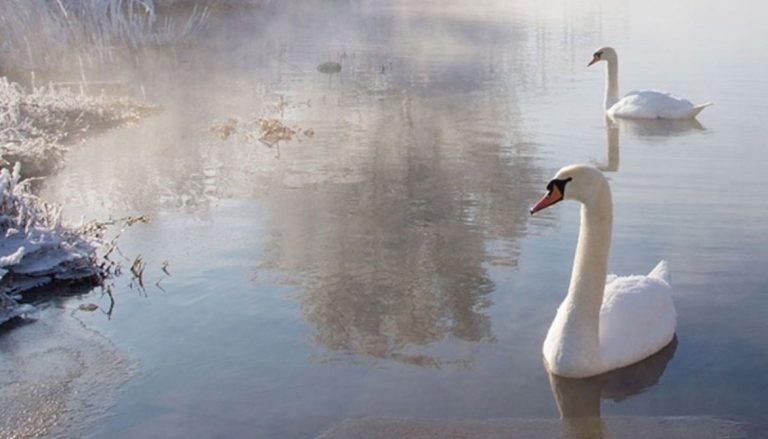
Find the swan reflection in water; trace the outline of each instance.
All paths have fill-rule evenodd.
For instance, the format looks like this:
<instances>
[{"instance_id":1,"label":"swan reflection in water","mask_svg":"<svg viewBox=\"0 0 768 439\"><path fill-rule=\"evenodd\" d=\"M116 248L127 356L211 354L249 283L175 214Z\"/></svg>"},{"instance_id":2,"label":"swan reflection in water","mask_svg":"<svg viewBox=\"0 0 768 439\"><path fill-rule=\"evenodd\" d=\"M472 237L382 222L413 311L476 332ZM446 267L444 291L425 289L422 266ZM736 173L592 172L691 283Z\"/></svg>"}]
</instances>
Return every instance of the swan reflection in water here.
<instances>
[{"instance_id":1,"label":"swan reflection in water","mask_svg":"<svg viewBox=\"0 0 768 439\"><path fill-rule=\"evenodd\" d=\"M595 162L595 166L603 172L618 172L620 159L619 142L620 131L623 130L642 141L650 143L658 143L671 137L683 136L698 132L705 132L706 128L696 119L674 120L660 119L656 120L638 119L626 119L605 117L605 135L607 150L607 158L605 162Z\"/></svg>"},{"instance_id":2,"label":"swan reflection in water","mask_svg":"<svg viewBox=\"0 0 768 439\"><path fill-rule=\"evenodd\" d=\"M590 439L603 437L603 426L601 418L601 399L608 399L618 402L643 392L657 384L667 365L674 355L677 345L676 336L669 344L657 353L638 363L593 377L580 379L559 377L550 373L549 378L552 393L564 424L568 438Z\"/></svg>"},{"instance_id":3,"label":"swan reflection in water","mask_svg":"<svg viewBox=\"0 0 768 439\"><path fill-rule=\"evenodd\" d=\"M605 131L607 150L607 161L604 163L595 163L596 167L603 172L617 172L619 167L619 126L609 118L606 116L606 124Z\"/></svg>"},{"instance_id":4,"label":"swan reflection in water","mask_svg":"<svg viewBox=\"0 0 768 439\"><path fill-rule=\"evenodd\" d=\"M635 119L607 118L607 125L611 125L626 132L635 137L645 140L653 141L659 138L665 138L683 136L699 132L703 132L707 129L696 119L675 120L661 119Z\"/></svg>"}]
</instances>

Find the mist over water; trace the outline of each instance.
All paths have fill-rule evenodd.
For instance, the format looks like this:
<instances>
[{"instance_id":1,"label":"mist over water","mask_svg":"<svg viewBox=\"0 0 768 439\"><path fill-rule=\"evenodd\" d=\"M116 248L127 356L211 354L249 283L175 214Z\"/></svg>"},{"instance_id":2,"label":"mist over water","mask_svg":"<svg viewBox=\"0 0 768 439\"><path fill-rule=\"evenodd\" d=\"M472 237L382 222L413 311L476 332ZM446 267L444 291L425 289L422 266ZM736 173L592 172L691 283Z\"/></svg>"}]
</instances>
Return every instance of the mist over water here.
<instances>
[{"instance_id":1,"label":"mist over water","mask_svg":"<svg viewBox=\"0 0 768 439\"><path fill-rule=\"evenodd\" d=\"M47 179L42 196L62 203L69 218L150 214L152 223L126 232L120 245L126 254L142 254L148 265L147 282L163 281L145 295L116 284L117 307L110 321L95 313L81 318L142 364L142 373L127 384L108 417L93 425L93 437L201 436L312 437L350 416L402 416L445 418L556 418L559 414L556 392L541 364L541 342L568 285L578 224L578 206L566 202L531 219L528 211L558 167L575 162L592 163L608 173L615 200L614 238L608 270L619 274L646 273L661 258L670 260L679 319L677 345L654 370L647 388L602 402L602 416L723 416L758 423L766 402L768 353L764 325L768 280L764 273L768 200L759 94L768 90L760 26L740 26L763 7L756 3L725 13L719 3L657 11L660 5L626 0L620 3L582 2L307 2L212 14L207 29L193 44L155 53L119 70L131 89L164 107L161 113L135 125L114 130L70 150L63 172ZM604 70L585 67L594 48L611 44L619 50L621 93L637 88L660 88L699 102L715 101L694 123L621 122L607 127L602 112ZM258 118L275 119L296 131L292 140L269 146L259 140ZM236 133L224 139L210 128L236 118ZM329 61L341 64L341 73L323 74L316 66ZM721 38L705 31L717 23L725 27ZM159 271L168 260L170 278Z\"/></svg>"}]
</instances>

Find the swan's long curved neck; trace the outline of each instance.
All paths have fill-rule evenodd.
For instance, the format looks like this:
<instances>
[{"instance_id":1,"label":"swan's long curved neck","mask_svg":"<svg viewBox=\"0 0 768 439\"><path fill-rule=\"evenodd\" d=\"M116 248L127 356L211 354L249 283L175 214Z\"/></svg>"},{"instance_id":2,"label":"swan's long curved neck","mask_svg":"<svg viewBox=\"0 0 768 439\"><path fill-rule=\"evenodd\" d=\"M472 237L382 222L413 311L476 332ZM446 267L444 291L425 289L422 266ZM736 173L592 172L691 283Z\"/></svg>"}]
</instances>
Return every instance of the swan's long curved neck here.
<instances>
[{"instance_id":1,"label":"swan's long curved neck","mask_svg":"<svg viewBox=\"0 0 768 439\"><path fill-rule=\"evenodd\" d=\"M594 306L595 302L598 313L601 302L607 274L607 263L610 246L612 222L612 203L610 195L610 191L606 185L601 192L600 197L591 205L583 205L581 211L581 223L568 297L572 299L577 303L587 303Z\"/></svg>"},{"instance_id":2,"label":"swan's long curved neck","mask_svg":"<svg viewBox=\"0 0 768 439\"><path fill-rule=\"evenodd\" d=\"M607 62L606 73L606 77L605 108L606 111L615 104L619 99L618 76L618 61L615 59L608 59Z\"/></svg>"},{"instance_id":3,"label":"swan's long curved neck","mask_svg":"<svg viewBox=\"0 0 768 439\"><path fill-rule=\"evenodd\" d=\"M571 280L567 296L564 302L568 310L567 324L563 328L574 347L578 346L578 350L587 358L599 359L599 320L607 273L607 264L610 246L612 223L612 200L607 182L599 191L591 203L583 205L581 211L581 223Z\"/></svg>"}]
</instances>

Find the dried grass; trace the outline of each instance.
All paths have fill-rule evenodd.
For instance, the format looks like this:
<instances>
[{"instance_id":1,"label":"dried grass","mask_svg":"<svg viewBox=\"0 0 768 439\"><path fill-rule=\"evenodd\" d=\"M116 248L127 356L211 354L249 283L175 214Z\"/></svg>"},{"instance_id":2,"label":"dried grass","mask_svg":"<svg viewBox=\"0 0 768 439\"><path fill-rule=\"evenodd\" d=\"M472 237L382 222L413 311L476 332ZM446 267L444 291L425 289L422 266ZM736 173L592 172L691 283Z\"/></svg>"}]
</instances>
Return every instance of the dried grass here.
<instances>
[{"instance_id":1,"label":"dried grass","mask_svg":"<svg viewBox=\"0 0 768 439\"><path fill-rule=\"evenodd\" d=\"M236 138L240 141L247 143L260 142L270 147L278 145L282 142L288 142L295 140L301 142L302 138L308 139L315 135L315 131L311 128L304 128L297 126L290 126L283 120L283 115L286 108L298 106L310 106L312 102L308 101L291 104L281 95L277 101L267 107L279 117L272 117L252 115L244 121L236 117L231 117L221 122L216 121L210 126L209 130L222 140L227 140L231 138Z\"/></svg>"},{"instance_id":2,"label":"dried grass","mask_svg":"<svg viewBox=\"0 0 768 439\"><path fill-rule=\"evenodd\" d=\"M0 4L0 70L43 70L75 67L84 61L89 65L116 61L121 53L134 51L149 46L177 45L188 41L205 27L210 14L206 7L199 8L195 4L184 17L175 18L157 15L155 1L151 0L3 0Z\"/></svg>"}]
</instances>

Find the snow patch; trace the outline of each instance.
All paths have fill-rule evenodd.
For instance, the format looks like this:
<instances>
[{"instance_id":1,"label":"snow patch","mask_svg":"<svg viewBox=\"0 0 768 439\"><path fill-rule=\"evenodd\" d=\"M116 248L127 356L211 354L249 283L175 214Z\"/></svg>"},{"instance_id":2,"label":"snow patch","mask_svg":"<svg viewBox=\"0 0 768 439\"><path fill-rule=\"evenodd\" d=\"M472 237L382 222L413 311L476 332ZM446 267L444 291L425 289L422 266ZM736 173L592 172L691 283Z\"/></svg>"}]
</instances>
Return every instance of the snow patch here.
<instances>
[{"instance_id":1,"label":"snow patch","mask_svg":"<svg viewBox=\"0 0 768 439\"><path fill-rule=\"evenodd\" d=\"M60 208L44 202L29 192L27 185L21 181L21 167L17 164L12 171L6 168L0 170L0 262L3 271L0 281L0 323L33 313L34 307L17 303L19 293L56 280L100 279L103 274L95 252L103 243L98 228L90 227L75 228L64 226L61 221Z\"/></svg>"}]
</instances>

